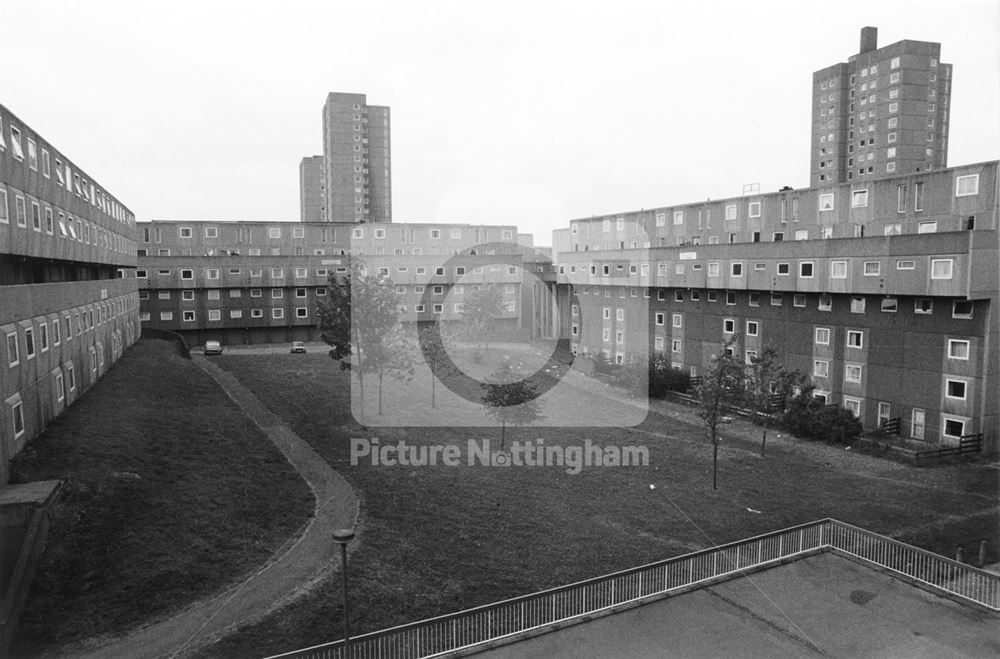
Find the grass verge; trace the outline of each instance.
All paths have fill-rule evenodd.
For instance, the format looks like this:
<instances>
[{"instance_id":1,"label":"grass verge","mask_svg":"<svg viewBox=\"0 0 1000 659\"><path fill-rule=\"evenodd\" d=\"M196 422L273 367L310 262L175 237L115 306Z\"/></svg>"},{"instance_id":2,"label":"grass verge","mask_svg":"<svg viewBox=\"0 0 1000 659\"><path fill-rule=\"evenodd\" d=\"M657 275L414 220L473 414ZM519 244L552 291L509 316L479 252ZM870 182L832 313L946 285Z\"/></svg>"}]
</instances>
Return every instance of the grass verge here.
<instances>
[{"instance_id":1,"label":"grass verge","mask_svg":"<svg viewBox=\"0 0 1000 659\"><path fill-rule=\"evenodd\" d=\"M758 430L737 422L727 428L720 459L720 490L711 490L711 450L690 408L658 404L643 425L634 429L543 428L506 431L509 439L545 439L546 444L581 444L586 439L605 445L646 445L651 453L648 467L593 468L572 476L560 468L419 467L377 467L349 462L350 437L380 437L383 444L405 438L408 444L464 444L468 438L499 438L499 428L405 428L360 430L351 419L349 381L324 354L301 356L227 356L219 361L344 475L363 496L363 535L351 558L352 631L359 634L567 583L812 520L830 516L948 554L952 536L997 538L997 515L969 515L997 504L996 472L960 466L918 470L821 444L772 440L766 458L758 457ZM331 581L283 611L204 650L201 656L264 656L341 637L340 581ZM391 383L385 401L430 396L427 388ZM938 517L951 519L947 535L925 522Z\"/></svg>"},{"instance_id":2,"label":"grass verge","mask_svg":"<svg viewBox=\"0 0 1000 659\"><path fill-rule=\"evenodd\" d=\"M216 384L193 363L176 355L168 342L145 339L129 350L112 370L17 457L13 470L19 480L65 479L64 495L54 511L51 533L17 631L14 655L29 656L97 635L119 634L151 619L164 616L235 581L264 562L312 514L314 500L307 486L268 439L252 425Z\"/></svg>"}]
</instances>

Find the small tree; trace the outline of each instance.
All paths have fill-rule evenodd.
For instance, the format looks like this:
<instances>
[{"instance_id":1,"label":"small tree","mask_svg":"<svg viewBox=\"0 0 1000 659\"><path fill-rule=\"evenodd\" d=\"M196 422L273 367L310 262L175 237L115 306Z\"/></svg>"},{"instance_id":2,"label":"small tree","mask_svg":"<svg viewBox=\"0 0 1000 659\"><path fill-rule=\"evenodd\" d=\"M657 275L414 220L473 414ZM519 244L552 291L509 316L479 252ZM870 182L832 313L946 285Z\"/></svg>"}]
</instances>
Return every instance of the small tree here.
<instances>
[{"instance_id":1,"label":"small tree","mask_svg":"<svg viewBox=\"0 0 1000 659\"><path fill-rule=\"evenodd\" d=\"M761 457L765 455L767 432L771 420L772 400L781 400L783 409L784 403L792 394L793 388L802 376L798 370L788 371L779 359L777 351L773 347L767 346L760 355L753 357L745 370L743 390L743 403L753 414L754 420L762 426Z\"/></svg>"},{"instance_id":2,"label":"small tree","mask_svg":"<svg viewBox=\"0 0 1000 659\"><path fill-rule=\"evenodd\" d=\"M413 364L413 356L415 349L412 343L405 335L401 327L397 324L383 335L381 341L371 346L367 359L368 370L378 375L378 415L382 414L384 376L389 375L395 379L405 382L410 382L415 371Z\"/></svg>"},{"instance_id":3,"label":"small tree","mask_svg":"<svg viewBox=\"0 0 1000 659\"><path fill-rule=\"evenodd\" d=\"M718 444L719 446L718 426L724 415L740 401L743 378L743 365L736 359L731 349L737 339L736 335L724 344L718 356L713 356L711 365L696 388L696 394L699 404L699 416L703 419L707 435L713 446L713 489L717 489Z\"/></svg>"},{"instance_id":4,"label":"small tree","mask_svg":"<svg viewBox=\"0 0 1000 659\"><path fill-rule=\"evenodd\" d=\"M419 335L424 357L431 371L431 387L432 409L436 408L436 383L440 376L447 376L456 369L454 364L449 355L454 353L455 341L451 334L445 334L443 327L439 326L440 330L436 333L427 328L419 328Z\"/></svg>"},{"instance_id":5,"label":"small tree","mask_svg":"<svg viewBox=\"0 0 1000 659\"><path fill-rule=\"evenodd\" d=\"M391 280L381 275L368 273L360 259L352 259L348 274L341 278L331 274L329 281L330 286L326 302L318 303L317 312L320 319L321 338L331 347L330 357L341 362L341 368L354 371L358 374L361 409L364 410L365 373L377 372L380 363L388 364L387 358L381 356L386 350L384 343L399 328L398 296Z\"/></svg>"},{"instance_id":6,"label":"small tree","mask_svg":"<svg viewBox=\"0 0 1000 659\"><path fill-rule=\"evenodd\" d=\"M505 425L524 426L545 418L541 411L541 403L536 397L536 387L529 381L520 379L507 358L481 385L483 390L482 399L486 412L502 425L501 450L505 447Z\"/></svg>"},{"instance_id":7,"label":"small tree","mask_svg":"<svg viewBox=\"0 0 1000 659\"><path fill-rule=\"evenodd\" d=\"M503 311L503 303L502 294L499 288L492 284L478 286L466 295L461 313L462 329L465 338L478 346L483 345L488 352L489 349L489 334L495 324L495 320Z\"/></svg>"}]
</instances>

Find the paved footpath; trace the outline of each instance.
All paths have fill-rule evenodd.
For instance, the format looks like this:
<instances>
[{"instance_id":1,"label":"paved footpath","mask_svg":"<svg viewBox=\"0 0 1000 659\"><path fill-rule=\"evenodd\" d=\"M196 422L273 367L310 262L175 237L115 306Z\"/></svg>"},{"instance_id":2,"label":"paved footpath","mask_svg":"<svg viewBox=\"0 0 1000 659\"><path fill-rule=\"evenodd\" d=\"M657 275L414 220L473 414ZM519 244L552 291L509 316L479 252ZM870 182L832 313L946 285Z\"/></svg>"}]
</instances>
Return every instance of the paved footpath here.
<instances>
[{"instance_id":1,"label":"paved footpath","mask_svg":"<svg viewBox=\"0 0 1000 659\"><path fill-rule=\"evenodd\" d=\"M99 646L88 641L87 646L70 652L70 656L105 659L111 657L143 658L184 657L200 646L226 635L237 627L259 619L306 592L320 580L340 567L331 534L333 529L358 526L359 500L343 476L332 469L324 459L270 411L233 376L199 355L192 355L193 361L217 381L229 396L274 443L309 485L317 501L314 515L301 533L290 539L260 568L242 582L221 593L193 604L173 617L144 627L123 638L109 641Z\"/></svg>"}]
</instances>

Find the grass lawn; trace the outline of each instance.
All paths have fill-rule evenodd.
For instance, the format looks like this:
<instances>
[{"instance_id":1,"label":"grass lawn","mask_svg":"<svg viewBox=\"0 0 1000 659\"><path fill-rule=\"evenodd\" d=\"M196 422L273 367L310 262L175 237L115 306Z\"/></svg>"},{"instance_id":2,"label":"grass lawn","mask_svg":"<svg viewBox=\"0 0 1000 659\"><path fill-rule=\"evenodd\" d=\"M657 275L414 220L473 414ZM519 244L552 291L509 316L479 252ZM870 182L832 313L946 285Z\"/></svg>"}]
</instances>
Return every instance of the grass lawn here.
<instances>
[{"instance_id":1,"label":"grass lawn","mask_svg":"<svg viewBox=\"0 0 1000 659\"><path fill-rule=\"evenodd\" d=\"M146 339L127 351L118 364L16 459L12 471L21 480L66 479L63 496L55 511L48 543L18 627L14 651L17 656L34 656L55 647L97 635L122 633L139 624L177 610L234 582L260 565L311 516L315 500L307 486L264 435L253 426L215 383L191 362L176 355L168 342Z\"/></svg>"},{"instance_id":2,"label":"grass lawn","mask_svg":"<svg viewBox=\"0 0 1000 659\"><path fill-rule=\"evenodd\" d=\"M773 441L764 460L758 456L755 430L733 423L721 451L719 491L711 490L711 450L690 408L660 403L638 429L564 428L507 429L508 439L545 439L546 444L580 445L586 438L600 444L647 445L651 459L647 467L591 468L572 476L560 468L493 468L481 466L391 467L349 464L350 437L379 437L383 444L405 438L409 444L456 444L463 448L468 438L499 438L499 428L357 428L350 414L350 387L346 375L324 354L225 357L217 362L236 376L347 478L363 497L361 538L352 555L352 631L362 633L583 579L819 518L834 517L950 555L956 544L998 538L996 470L958 465L920 470L829 446L790 441ZM340 638L339 581L331 581L283 611L203 651L203 656L263 656ZM424 372L410 386L396 386L387 401L430 398ZM581 404L599 393L580 390Z\"/></svg>"}]
</instances>

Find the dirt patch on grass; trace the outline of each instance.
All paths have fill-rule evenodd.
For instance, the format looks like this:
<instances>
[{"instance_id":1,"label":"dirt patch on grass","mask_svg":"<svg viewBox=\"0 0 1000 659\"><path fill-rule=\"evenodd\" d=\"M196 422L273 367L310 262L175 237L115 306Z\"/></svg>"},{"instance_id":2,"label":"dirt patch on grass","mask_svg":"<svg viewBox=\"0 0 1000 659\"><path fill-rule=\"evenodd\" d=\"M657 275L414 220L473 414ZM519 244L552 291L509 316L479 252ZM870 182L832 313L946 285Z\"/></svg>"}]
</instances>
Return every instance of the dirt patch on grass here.
<instances>
[{"instance_id":1,"label":"dirt patch on grass","mask_svg":"<svg viewBox=\"0 0 1000 659\"><path fill-rule=\"evenodd\" d=\"M54 516L48 544L20 622L14 650L16 656L28 656L97 635L121 634L153 618L165 616L235 581L264 562L312 513L314 500L309 489L276 448L243 415L210 378L188 360L178 356L166 341L144 339L123 356L115 368L42 434L16 459L13 471L20 480L64 479L67 484Z\"/></svg>"}]
</instances>

